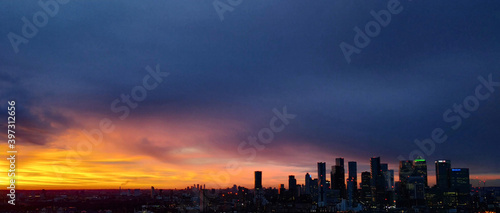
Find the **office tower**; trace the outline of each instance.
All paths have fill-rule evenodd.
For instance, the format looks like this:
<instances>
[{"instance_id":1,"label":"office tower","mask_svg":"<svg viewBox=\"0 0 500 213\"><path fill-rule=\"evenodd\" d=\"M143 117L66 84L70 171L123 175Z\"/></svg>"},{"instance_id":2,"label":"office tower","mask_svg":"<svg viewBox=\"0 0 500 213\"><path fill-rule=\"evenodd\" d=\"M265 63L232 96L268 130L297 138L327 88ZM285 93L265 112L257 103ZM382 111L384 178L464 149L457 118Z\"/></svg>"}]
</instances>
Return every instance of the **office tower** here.
<instances>
[{"instance_id":1,"label":"office tower","mask_svg":"<svg viewBox=\"0 0 500 213\"><path fill-rule=\"evenodd\" d=\"M344 158L336 158L335 160L336 164L335 165L339 166L344 167Z\"/></svg>"},{"instance_id":2,"label":"office tower","mask_svg":"<svg viewBox=\"0 0 500 213\"><path fill-rule=\"evenodd\" d=\"M387 191L387 187L388 183L387 182L387 177L386 179L385 175L388 170L388 164L386 163L381 163L380 165L381 171L384 181L384 190Z\"/></svg>"},{"instance_id":3,"label":"office tower","mask_svg":"<svg viewBox=\"0 0 500 213\"><path fill-rule=\"evenodd\" d=\"M418 176L424 178L426 188L428 186L427 171L427 167L426 160L419 156L413 162L413 167L414 171L413 174L414 176Z\"/></svg>"},{"instance_id":4,"label":"office tower","mask_svg":"<svg viewBox=\"0 0 500 213\"><path fill-rule=\"evenodd\" d=\"M399 181L404 185L407 181L407 180L411 175L412 177L413 172L413 168L412 161L400 161L399 168Z\"/></svg>"},{"instance_id":5,"label":"office tower","mask_svg":"<svg viewBox=\"0 0 500 213\"><path fill-rule=\"evenodd\" d=\"M319 181L316 177L315 179L312 179L311 184L311 198L315 199L318 198L319 194L318 185L319 187Z\"/></svg>"},{"instance_id":6,"label":"office tower","mask_svg":"<svg viewBox=\"0 0 500 213\"><path fill-rule=\"evenodd\" d=\"M337 158L335 159L336 165L332 167L332 174L333 172L332 179L332 187L330 187L334 190L338 190L340 194L340 198L341 198L345 199L346 197L345 175L344 163L344 159L342 158Z\"/></svg>"},{"instance_id":7,"label":"office tower","mask_svg":"<svg viewBox=\"0 0 500 213\"><path fill-rule=\"evenodd\" d=\"M371 182L372 200L374 203L380 206L384 204L385 196L385 180L382 173L382 170L380 162L380 157L374 157L370 159L371 177Z\"/></svg>"},{"instance_id":8,"label":"office tower","mask_svg":"<svg viewBox=\"0 0 500 213\"><path fill-rule=\"evenodd\" d=\"M155 197L155 190L153 186L151 186L151 198L154 199Z\"/></svg>"},{"instance_id":9,"label":"office tower","mask_svg":"<svg viewBox=\"0 0 500 213\"><path fill-rule=\"evenodd\" d=\"M279 193L281 195L283 195L285 192L286 191L285 186L284 184L280 184Z\"/></svg>"},{"instance_id":10,"label":"office tower","mask_svg":"<svg viewBox=\"0 0 500 213\"><path fill-rule=\"evenodd\" d=\"M310 195L311 194L312 186L311 187L312 178L310 174L308 173L306 173L305 178L305 193L306 195Z\"/></svg>"},{"instance_id":11,"label":"office tower","mask_svg":"<svg viewBox=\"0 0 500 213\"><path fill-rule=\"evenodd\" d=\"M254 184L255 188L253 188L257 191L258 190L262 190L262 171L255 171L255 186Z\"/></svg>"},{"instance_id":12,"label":"office tower","mask_svg":"<svg viewBox=\"0 0 500 213\"><path fill-rule=\"evenodd\" d=\"M398 198L397 205L401 207L410 207L410 195L408 189L408 180L413 174L413 166L412 161L407 160L409 161L400 161L399 166L399 182L396 193L398 194Z\"/></svg>"},{"instance_id":13,"label":"office tower","mask_svg":"<svg viewBox=\"0 0 500 213\"><path fill-rule=\"evenodd\" d=\"M348 163L348 181L349 179L352 183L353 181L352 187L354 188L350 189L353 193L352 197L356 200L358 196L357 194L358 190L357 173L357 163L353 161L349 162ZM349 186L348 184L348 189L347 189L349 192Z\"/></svg>"},{"instance_id":14,"label":"office tower","mask_svg":"<svg viewBox=\"0 0 500 213\"><path fill-rule=\"evenodd\" d=\"M354 180L348 178L347 181L347 202L349 207L352 207L354 203L355 197L354 184Z\"/></svg>"},{"instance_id":15,"label":"office tower","mask_svg":"<svg viewBox=\"0 0 500 213\"><path fill-rule=\"evenodd\" d=\"M386 192L386 196L387 204L391 206L394 205L395 195L395 187L394 174L394 170L386 170L388 171L384 172L385 181L386 187L385 185Z\"/></svg>"},{"instance_id":16,"label":"office tower","mask_svg":"<svg viewBox=\"0 0 500 213\"><path fill-rule=\"evenodd\" d=\"M386 190L389 191L394 191L395 182L394 181L394 170L387 170L384 175L386 181L385 181L387 185L386 186Z\"/></svg>"},{"instance_id":17,"label":"office tower","mask_svg":"<svg viewBox=\"0 0 500 213\"><path fill-rule=\"evenodd\" d=\"M334 177L335 169L335 165L333 165L332 167L331 165L330 179L333 184L335 177L335 175ZM333 190L333 186L329 187L328 188Z\"/></svg>"},{"instance_id":18,"label":"office tower","mask_svg":"<svg viewBox=\"0 0 500 213\"><path fill-rule=\"evenodd\" d=\"M372 201L371 190L371 173L367 171L361 173L361 184L360 189L361 187L360 199L364 201L369 203Z\"/></svg>"},{"instance_id":19,"label":"office tower","mask_svg":"<svg viewBox=\"0 0 500 213\"><path fill-rule=\"evenodd\" d=\"M469 169L467 168L454 168L452 169L451 170L451 182L450 180L451 189L456 192L458 197L457 201L459 206L466 206L470 198L471 184L470 186Z\"/></svg>"},{"instance_id":20,"label":"office tower","mask_svg":"<svg viewBox=\"0 0 500 213\"><path fill-rule=\"evenodd\" d=\"M408 192L409 198L409 202L410 206L421 206L425 205L425 181L423 177L417 176L410 176L407 180L407 185L406 187Z\"/></svg>"},{"instance_id":21,"label":"office tower","mask_svg":"<svg viewBox=\"0 0 500 213\"><path fill-rule=\"evenodd\" d=\"M348 162L348 178L355 181L357 185L357 163L354 161L350 161L352 162ZM356 185L356 189L357 187Z\"/></svg>"},{"instance_id":22,"label":"office tower","mask_svg":"<svg viewBox=\"0 0 500 213\"><path fill-rule=\"evenodd\" d=\"M290 175L289 178L289 192L291 197L296 198L297 190L297 183L294 175Z\"/></svg>"},{"instance_id":23,"label":"office tower","mask_svg":"<svg viewBox=\"0 0 500 213\"><path fill-rule=\"evenodd\" d=\"M437 160L436 162L435 160L436 178L436 184L439 189L443 190L447 190L450 188L451 184L450 185L451 177L451 161L449 160Z\"/></svg>"},{"instance_id":24,"label":"office tower","mask_svg":"<svg viewBox=\"0 0 500 213\"><path fill-rule=\"evenodd\" d=\"M264 192L263 193L262 182L262 171L255 171L254 174L255 174L254 179L255 184L254 185L254 201L256 205L260 208L260 207L262 204Z\"/></svg>"},{"instance_id":25,"label":"office tower","mask_svg":"<svg viewBox=\"0 0 500 213\"><path fill-rule=\"evenodd\" d=\"M393 174L391 175L389 171L388 164L386 163L381 163L380 166L380 170L382 175L383 183L383 190L384 192L383 197L380 198L380 200L383 200L385 205L392 205L393 203L394 194L392 190ZM378 192L380 193L380 196L382 196L382 192Z\"/></svg>"},{"instance_id":26,"label":"office tower","mask_svg":"<svg viewBox=\"0 0 500 213\"><path fill-rule=\"evenodd\" d=\"M325 206L326 202L326 195L327 191L326 186L326 163L324 162L318 162L318 206L322 207Z\"/></svg>"}]
</instances>

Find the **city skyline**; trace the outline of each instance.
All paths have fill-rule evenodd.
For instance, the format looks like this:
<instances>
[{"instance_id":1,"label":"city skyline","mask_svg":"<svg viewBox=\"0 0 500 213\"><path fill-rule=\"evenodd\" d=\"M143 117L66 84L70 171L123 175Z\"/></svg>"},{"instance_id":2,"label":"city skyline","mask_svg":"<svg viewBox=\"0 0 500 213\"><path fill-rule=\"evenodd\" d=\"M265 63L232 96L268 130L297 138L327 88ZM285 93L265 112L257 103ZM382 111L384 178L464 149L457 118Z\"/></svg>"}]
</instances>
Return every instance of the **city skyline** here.
<instances>
[{"instance_id":1,"label":"city skyline","mask_svg":"<svg viewBox=\"0 0 500 213\"><path fill-rule=\"evenodd\" d=\"M381 156L380 167L394 170L397 182L399 161L420 156L427 160L428 184L435 185L435 168L430 162L439 159L451 159L453 168L469 168L471 183L476 187L480 179L490 186L500 186L499 141L500 51L498 22L500 3L492 0L477 2L458 0L453 2L396 0L356 2L352 1L285 1L244 0L222 15L213 2L229 1L118 1L114 2L43 0L39 1L1 1L0 55L0 137L4 142L0 149L4 154L9 150L7 124L9 101L15 101L16 131L16 189L72 189L163 188L174 189L202 183L211 188L226 188L234 184L253 188L255 171L262 171L262 187L277 187L288 182L289 175L294 175L297 182L304 183L306 173L317 176L317 162L326 162L325 176L329 181L336 158L344 158L344 182L348 175L348 161L357 161L357 188L362 182L362 172L370 171L370 158ZM0 185L9 185L11 177L0 175ZM12 164L5 158L0 165L6 171Z\"/></svg>"},{"instance_id":2,"label":"city skyline","mask_svg":"<svg viewBox=\"0 0 500 213\"><path fill-rule=\"evenodd\" d=\"M266 173L270 173L273 174L272 171L260 170L252 172L251 181L250 183L240 183L236 182L223 185L215 184L214 181L210 182L197 182L195 181L190 184L185 185L181 185L178 187L165 187L162 184L150 185L146 187L130 185L128 184L118 186L118 188L125 189L149 189L153 186L159 189L165 189L170 190L175 189L180 190L195 185L207 186L208 189L221 189L230 188L236 185L251 189L254 189L257 183L255 178L259 176L260 178L260 185L264 188L274 188L279 189L280 185L284 184L288 190L289 184L289 176L293 176L297 185L305 185L306 181L303 175L306 174L315 174L310 176L313 179L317 178L318 169L317 167L309 171L304 172L306 173L288 173L287 175L280 178L273 176L277 179L266 179ZM489 184L487 179L485 184L483 179L476 179L472 172L470 174L470 183L472 187L500 187L500 184L494 182ZM70 190L93 189L118 189L114 186L112 186L97 188L53 188L47 187L35 188L23 188L21 185L20 190L37 190L46 189L61 190L65 189ZM434 161L427 161L427 174L434 174L435 163L439 161L443 161L452 162L452 160L446 159L437 159ZM357 187L359 190L361 184L360 180L362 179L362 173L365 172L371 173L369 163L366 170L362 170L358 167L356 167L357 171ZM388 170L389 169L394 171L394 182L400 181L400 174L399 165L396 166L389 164ZM436 175L427 175L427 179L430 188L436 185ZM329 184L333 184L330 175L331 170L326 169L326 180ZM346 169L344 173L346 178L344 180L345 186L347 189L347 179L350 172ZM465 168L458 165L453 165L452 163L450 169L460 169ZM340 159L335 157L332 161L332 165L336 165L335 159ZM350 160L345 162L355 162L358 166L360 162ZM382 157L380 163L384 163L383 158ZM466 168L468 169L473 171L473 168ZM328 168L328 162L325 162L325 163ZM418 162L418 160L414 161L411 162Z\"/></svg>"}]
</instances>

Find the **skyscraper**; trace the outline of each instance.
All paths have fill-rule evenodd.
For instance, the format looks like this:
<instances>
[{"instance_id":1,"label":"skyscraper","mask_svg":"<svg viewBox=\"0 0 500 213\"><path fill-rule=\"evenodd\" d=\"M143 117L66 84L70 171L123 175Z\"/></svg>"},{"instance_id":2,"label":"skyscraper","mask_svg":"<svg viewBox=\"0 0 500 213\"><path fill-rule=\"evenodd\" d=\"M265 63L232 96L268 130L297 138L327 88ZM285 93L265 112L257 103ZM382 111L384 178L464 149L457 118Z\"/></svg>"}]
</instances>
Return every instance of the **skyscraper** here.
<instances>
[{"instance_id":1,"label":"skyscraper","mask_svg":"<svg viewBox=\"0 0 500 213\"><path fill-rule=\"evenodd\" d=\"M381 163L380 165L381 171L384 181L384 190L387 191L387 187L388 185L386 176L385 176L388 170L388 164L386 163Z\"/></svg>"},{"instance_id":2,"label":"skyscraper","mask_svg":"<svg viewBox=\"0 0 500 213\"><path fill-rule=\"evenodd\" d=\"M344 158L336 158L335 160L336 164L335 165L339 166L344 167Z\"/></svg>"},{"instance_id":3,"label":"skyscraper","mask_svg":"<svg viewBox=\"0 0 500 213\"><path fill-rule=\"evenodd\" d=\"M380 206L384 205L385 195L385 180L383 176L382 170L380 162L380 157L372 157L370 161L371 175L371 181L372 201L375 203Z\"/></svg>"},{"instance_id":4,"label":"skyscraper","mask_svg":"<svg viewBox=\"0 0 500 213\"><path fill-rule=\"evenodd\" d=\"M457 202L458 200L458 205L463 206L467 205L468 202L470 198L471 185L470 184L469 169L467 168L455 168L451 169L451 179L450 183L451 189L457 193L458 197Z\"/></svg>"},{"instance_id":5,"label":"skyscraper","mask_svg":"<svg viewBox=\"0 0 500 213\"><path fill-rule=\"evenodd\" d=\"M355 185L357 185L357 164L355 161L351 161L349 162L348 163L348 178L355 181L356 183ZM356 187L357 189L357 186Z\"/></svg>"},{"instance_id":6,"label":"skyscraper","mask_svg":"<svg viewBox=\"0 0 500 213\"><path fill-rule=\"evenodd\" d=\"M297 183L294 175L290 175L289 178L289 191L290 195L292 198L296 198L297 192Z\"/></svg>"},{"instance_id":7,"label":"skyscraper","mask_svg":"<svg viewBox=\"0 0 500 213\"><path fill-rule=\"evenodd\" d=\"M354 199L357 199L358 195L358 191L357 172L357 163L353 161L350 162L348 162L348 180L352 182L352 187L353 188L349 189L349 184L347 185L348 189L347 187L348 195L350 190L353 194L352 195Z\"/></svg>"},{"instance_id":8,"label":"skyscraper","mask_svg":"<svg viewBox=\"0 0 500 213\"><path fill-rule=\"evenodd\" d=\"M305 193L306 195L310 195L312 190L311 181L312 183L312 178L310 174L308 173L306 173L305 178Z\"/></svg>"},{"instance_id":9,"label":"skyscraper","mask_svg":"<svg viewBox=\"0 0 500 213\"><path fill-rule=\"evenodd\" d=\"M285 191L286 191L285 186L285 184L280 184L279 190L279 194L282 195L284 195Z\"/></svg>"},{"instance_id":10,"label":"skyscraper","mask_svg":"<svg viewBox=\"0 0 500 213\"><path fill-rule=\"evenodd\" d=\"M262 190L262 171L255 171L255 188L256 192L258 190Z\"/></svg>"},{"instance_id":11,"label":"skyscraper","mask_svg":"<svg viewBox=\"0 0 500 213\"><path fill-rule=\"evenodd\" d=\"M406 188L407 192L408 190L408 194L409 204L412 206L420 206L425 204L425 182L423 177L417 176L410 176L407 181Z\"/></svg>"},{"instance_id":12,"label":"skyscraper","mask_svg":"<svg viewBox=\"0 0 500 213\"><path fill-rule=\"evenodd\" d=\"M451 182L451 161L449 160L437 160L436 162L435 160L436 178L436 184L439 189L443 190L447 190L449 189L451 185L450 180Z\"/></svg>"},{"instance_id":13,"label":"skyscraper","mask_svg":"<svg viewBox=\"0 0 500 213\"><path fill-rule=\"evenodd\" d=\"M367 171L361 173L361 182L360 199L366 202L370 202L372 201L371 190L371 173Z\"/></svg>"},{"instance_id":14,"label":"skyscraper","mask_svg":"<svg viewBox=\"0 0 500 213\"><path fill-rule=\"evenodd\" d=\"M427 171L427 167L426 160L419 156L413 161L413 165L414 171L413 175L416 176L422 177L424 180L426 188L428 186Z\"/></svg>"},{"instance_id":15,"label":"skyscraper","mask_svg":"<svg viewBox=\"0 0 500 213\"><path fill-rule=\"evenodd\" d=\"M260 209L261 205L262 205L264 192L263 193L262 182L262 171L255 171L255 175L254 196L254 201L257 207Z\"/></svg>"},{"instance_id":16,"label":"skyscraper","mask_svg":"<svg viewBox=\"0 0 500 213\"><path fill-rule=\"evenodd\" d=\"M384 172L385 181L386 187L385 185L386 195L387 204L392 206L394 204L395 196L395 189L394 174L394 170L388 170Z\"/></svg>"},{"instance_id":17,"label":"skyscraper","mask_svg":"<svg viewBox=\"0 0 500 213\"><path fill-rule=\"evenodd\" d=\"M412 161L407 160L409 161L400 161L399 166L399 183L397 189L398 198L397 205L400 206L409 207L411 206L410 197L410 188L408 180L413 174L413 166Z\"/></svg>"},{"instance_id":18,"label":"skyscraper","mask_svg":"<svg viewBox=\"0 0 500 213\"><path fill-rule=\"evenodd\" d=\"M404 185L407 181L407 180L413 173L413 168L412 161L400 161L399 168L399 178L400 182Z\"/></svg>"},{"instance_id":19,"label":"skyscraper","mask_svg":"<svg viewBox=\"0 0 500 213\"><path fill-rule=\"evenodd\" d=\"M345 178L344 159L342 158L336 158L335 163L336 161L336 165L332 167L333 176L332 179L332 189L337 190L339 190L340 196L340 198L346 198L346 191Z\"/></svg>"},{"instance_id":20,"label":"skyscraper","mask_svg":"<svg viewBox=\"0 0 500 213\"><path fill-rule=\"evenodd\" d=\"M318 162L318 206L322 206L321 207L325 206L326 202L326 191L327 193L326 184L326 163L324 162Z\"/></svg>"},{"instance_id":21,"label":"skyscraper","mask_svg":"<svg viewBox=\"0 0 500 213\"><path fill-rule=\"evenodd\" d=\"M394 189L395 184L394 179L394 170L388 170L386 171L384 176L386 181L385 180L386 184L386 190L389 191L393 191Z\"/></svg>"}]
</instances>

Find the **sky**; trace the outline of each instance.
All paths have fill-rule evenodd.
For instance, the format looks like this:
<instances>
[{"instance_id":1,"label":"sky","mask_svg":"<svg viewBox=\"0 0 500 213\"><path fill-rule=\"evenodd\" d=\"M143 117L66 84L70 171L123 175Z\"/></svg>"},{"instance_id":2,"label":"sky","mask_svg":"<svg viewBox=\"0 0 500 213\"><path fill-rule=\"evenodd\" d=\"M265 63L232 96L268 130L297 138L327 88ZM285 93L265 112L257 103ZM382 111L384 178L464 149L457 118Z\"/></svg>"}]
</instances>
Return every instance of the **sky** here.
<instances>
[{"instance_id":1,"label":"sky","mask_svg":"<svg viewBox=\"0 0 500 213\"><path fill-rule=\"evenodd\" d=\"M16 100L17 182L20 189L150 188L184 188L189 185L200 184L218 188L234 184L253 187L253 171L263 171L263 185L270 188L287 183L288 175L295 175L299 183L303 183L305 172L317 177L317 162L326 162L328 172L338 156L358 163L358 172L369 171L370 157L379 156L397 175L400 156L407 159L416 153L427 159L430 183L434 185L434 160L450 159L454 168L470 168L471 184L485 179L487 185L500 186L499 142L500 106L500 81L499 42L500 3L496 1L399 1L399 13L391 15L391 19L370 37L370 42L350 55L349 63L340 46L344 42L356 48L357 27L367 34L365 26L378 22L370 12L389 11L398 1L354 1L244 0L235 6L226 1L163 0L147 1L68 1L50 5L47 13L36 1L0 1L0 32L0 108L7 113L7 101ZM433 138L435 128L443 130L447 140L420 148L414 141ZM84 135L98 129L103 137L99 144ZM454 111L454 104L469 106L465 117ZM249 137L260 137L269 139L252 147ZM38 23L35 34L23 19ZM220 15L213 2L230 9ZM123 96L136 98L132 105L122 101ZM12 42L13 34L24 39L25 43ZM10 163L3 159L0 166L6 172ZM8 176L1 176L0 183L7 186ZM274 124L283 128L278 131L271 130ZM8 149L6 143L0 149L4 153ZM146 90L144 82L155 87ZM283 120L280 114L288 114L288 119ZM1 133L0 137L6 142L6 134ZM8 114L1 112L4 122ZM449 110L448 119L442 117Z\"/></svg>"}]
</instances>

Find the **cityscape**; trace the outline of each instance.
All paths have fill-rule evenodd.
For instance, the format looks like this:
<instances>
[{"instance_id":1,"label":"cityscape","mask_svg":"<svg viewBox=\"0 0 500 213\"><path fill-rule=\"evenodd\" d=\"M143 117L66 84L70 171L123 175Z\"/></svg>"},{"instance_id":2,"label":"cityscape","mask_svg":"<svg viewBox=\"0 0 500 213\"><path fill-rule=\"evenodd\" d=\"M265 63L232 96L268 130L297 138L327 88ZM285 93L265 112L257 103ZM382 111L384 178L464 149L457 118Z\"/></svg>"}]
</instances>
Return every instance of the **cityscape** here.
<instances>
[{"instance_id":1,"label":"cityscape","mask_svg":"<svg viewBox=\"0 0 500 213\"><path fill-rule=\"evenodd\" d=\"M500 211L500 187L471 187L469 168L455 168L449 159L439 159L434 161L436 185L428 186L428 170L432 167L432 163L420 157L413 160L401 161L396 169L391 169L387 163L382 163L381 157L371 157L370 162L370 171L363 171L358 181L357 161L344 162L344 158L336 158L330 170L325 162L317 162L317 174L305 173L305 183L298 183L295 175L288 176L288 182L275 187L263 187L265 174L261 171L254 171L254 188L248 188L236 185L228 188L206 188L205 184L195 184L184 189L158 189L153 186L149 189L126 189L121 187L117 190L41 190L20 192L17 209L6 212L100 212L496 212ZM3 202L2 209L14 209ZM399 176L399 181L395 181L395 175Z\"/></svg>"},{"instance_id":2,"label":"cityscape","mask_svg":"<svg viewBox=\"0 0 500 213\"><path fill-rule=\"evenodd\" d=\"M377 213L500 213L500 0L423 1L419 0L115 0L0 0L0 154L0 213L295 213L304 212Z\"/></svg>"}]
</instances>

